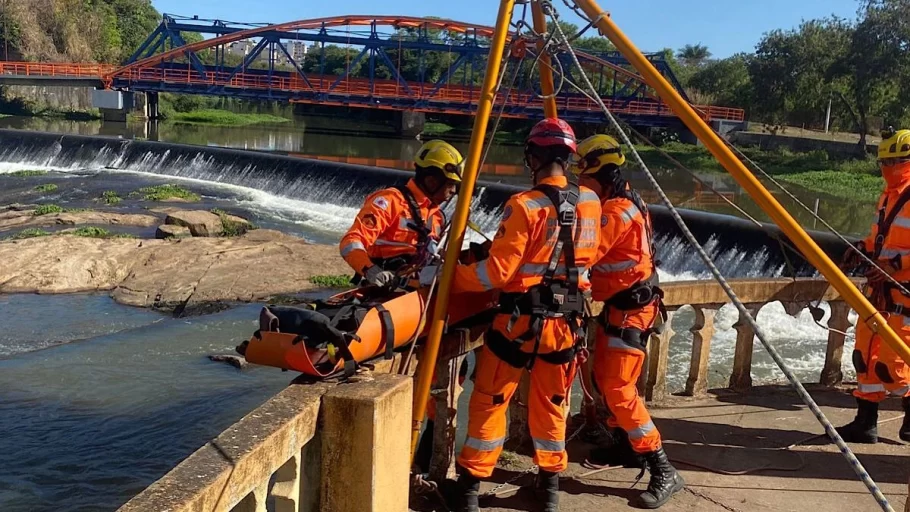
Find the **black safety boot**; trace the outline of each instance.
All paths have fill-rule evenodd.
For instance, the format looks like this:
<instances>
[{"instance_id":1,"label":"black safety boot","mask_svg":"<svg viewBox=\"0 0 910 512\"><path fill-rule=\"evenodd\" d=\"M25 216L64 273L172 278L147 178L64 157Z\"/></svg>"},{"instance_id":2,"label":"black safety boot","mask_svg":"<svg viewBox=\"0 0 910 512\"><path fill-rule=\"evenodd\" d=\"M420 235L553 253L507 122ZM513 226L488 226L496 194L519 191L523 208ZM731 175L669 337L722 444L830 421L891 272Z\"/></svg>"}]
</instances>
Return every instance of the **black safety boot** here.
<instances>
[{"instance_id":1,"label":"black safety boot","mask_svg":"<svg viewBox=\"0 0 910 512\"><path fill-rule=\"evenodd\" d=\"M903 397L902 400L902 407L905 413L902 425L899 432L899 436L902 441L910 442L910 397Z\"/></svg>"},{"instance_id":2,"label":"black safety boot","mask_svg":"<svg viewBox=\"0 0 910 512\"><path fill-rule=\"evenodd\" d=\"M466 470L459 466L457 469L459 476L456 484L458 496L456 497L457 501L455 509L459 512L479 512L479 498L480 480L472 475Z\"/></svg>"},{"instance_id":3,"label":"black safety boot","mask_svg":"<svg viewBox=\"0 0 910 512\"><path fill-rule=\"evenodd\" d=\"M539 470L535 482L535 494L544 506L540 509L544 512L558 512L559 508L559 486L558 473L554 473L542 470Z\"/></svg>"},{"instance_id":4,"label":"black safety boot","mask_svg":"<svg viewBox=\"0 0 910 512\"><path fill-rule=\"evenodd\" d=\"M876 444L878 440L877 424L878 420L878 403L872 402L857 398L857 413L855 418L851 423L835 429L845 442L868 444Z\"/></svg>"},{"instance_id":5,"label":"black safety boot","mask_svg":"<svg viewBox=\"0 0 910 512\"><path fill-rule=\"evenodd\" d=\"M648 509L657 509L663 505L676 493L682 490L685 485L683 478L671 464L665 452L662 447L655 451L645 453L644 458L651 477L646 491L639 496L638 507Z\"/></svg>"},{"instance_id":6,"label":"black safety boot","mask_svg":"<svg viewBox=\"0 0 910 512\"><path fill-rule=\"evenodd\" d=\"M640 469L644 468L644 458L633 449L627 433L619 428L609 430L604 443L599 446L591 450L588 456L588 462L598 466L620 466Z\"/></svg>"}]
</instances>

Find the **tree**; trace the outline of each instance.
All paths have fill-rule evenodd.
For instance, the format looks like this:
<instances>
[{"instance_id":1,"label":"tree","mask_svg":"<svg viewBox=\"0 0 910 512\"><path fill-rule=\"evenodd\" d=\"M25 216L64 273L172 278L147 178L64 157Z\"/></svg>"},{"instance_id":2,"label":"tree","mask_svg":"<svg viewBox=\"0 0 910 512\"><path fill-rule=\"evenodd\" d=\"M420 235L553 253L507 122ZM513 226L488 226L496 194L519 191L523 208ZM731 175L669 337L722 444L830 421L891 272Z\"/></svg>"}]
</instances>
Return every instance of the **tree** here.
<instances>
[{"instance_id":1,"label":"tree","mask_svg":"<svg viewBox=\"0 0 910 512\"><path fill-rule=\"evenodd\" d=\"M711 57L711 53L708 48L709 47L699 44L687 44L677 52L677 58L683 61L688 66L697 66L702 64L706 60Z\"/></svg>"},{"instance_id":2,"label":"tree","mask_svg":"<svg viewBox=\"0 0 910 512\"><path fill-rule=\"evenodd\" d=\"M910 75L910 0L865 0L860 12L861 19L853 35L849 50L839 64L842 72L851 74L851 87L853 108L851 112L855 118L860 136L859 148L864 151L869 127L869 117L875 115L884 117L887 122L906 122L910 96L901 85ZM844 103L849 105L850 101L843 95Z\"/></svg>"},{"instance_id":3,"label":"tree","mask_svg":"<svg viewBox=\"0 0 910 512\"><path fill-rule=\"evenodd\" d=\"M728 58L710 62L695 71L688 81L687 85L696 91L711 96L713 102L721 106L736 107L749 110L751 106L753 86L749 72L749 65L752 55L744 53L739 53Z\"/></svg>"},{"instance_id":4,"label":"tree","mask_svg":"<svg viewBox=\"0 0 910 512\"><path fill-rule=\"evenodd\" d=\"M816 127L823 126L826 107L832 94L838 90L843 90L844 78L840 63L848 52L853 34L853 25L840 18L832 17L824 19L803 22L796 30L784 31L776 30L769 33L759 42L754 56L749 63L749 71L753 88L754 112L764 121L774 123L786 123Z\"/></svg>"}]
</instances>

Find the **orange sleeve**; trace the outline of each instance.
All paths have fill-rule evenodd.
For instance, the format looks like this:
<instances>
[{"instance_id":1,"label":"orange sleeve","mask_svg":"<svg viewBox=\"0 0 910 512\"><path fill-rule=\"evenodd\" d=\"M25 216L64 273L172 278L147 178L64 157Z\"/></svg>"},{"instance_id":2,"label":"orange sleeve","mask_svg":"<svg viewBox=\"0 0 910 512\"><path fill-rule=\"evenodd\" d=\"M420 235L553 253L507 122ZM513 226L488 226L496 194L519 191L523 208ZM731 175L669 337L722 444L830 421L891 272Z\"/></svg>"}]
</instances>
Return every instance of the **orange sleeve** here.
<instances>
[{"instance_id":1,"label":"orange sleeve","mask_svg":"<svg viewBox=\"0 0 910 512\"><path fill-rule=\"evenodd\" d=\"M390 224L395 212L391 211L395 208L396 200L391 190L382 190L368 197L351 226L340 242L339 246L340 254L345 260L356 272L361 273L373 264L366 250L373 245L380 234L386 230Z\"/></svg>"},{"instance_id":2,"label":"orange sleeve","mask_svg":"<svg viewBox=\"0 0 910 512\"><path fill-rule=\"evenodd\" d=\"M526 251L529 238L530 224L527 211L515 198L508 200L504 209L504 215L490 248L488 258L469 265L460 265L455 268L454 291L479 292L501 288L511 280L518 270Z\"/></svg>"},{"instance_id":3,"label":"orange sleeve","mask_svg":"<svg viewBox=\"0 0 910 512\"><path fill-rule=\"evenodd\" d=\"M629 214L630 208L630 204L633 212L638 210L631 201L611 201L603 206L600 222L601 226L600 233L600 240L598 249L595 260L599 262L625 234L633 225L632 220L633 216Z\"/></svg>"}]
</instances>

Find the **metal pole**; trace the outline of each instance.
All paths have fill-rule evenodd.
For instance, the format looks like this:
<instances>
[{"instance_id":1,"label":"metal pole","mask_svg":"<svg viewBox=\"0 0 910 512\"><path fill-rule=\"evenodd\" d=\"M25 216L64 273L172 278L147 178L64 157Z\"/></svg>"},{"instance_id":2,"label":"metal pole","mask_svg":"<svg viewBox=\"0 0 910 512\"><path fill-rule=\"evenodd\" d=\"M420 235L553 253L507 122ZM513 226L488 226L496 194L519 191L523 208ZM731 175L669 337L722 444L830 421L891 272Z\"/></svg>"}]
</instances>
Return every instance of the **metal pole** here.
<instances>
[{"instance_id":1,"label":"metal pole","mask_svg":"<svg viewBox=\"0 0 910 512\"><path fill-rule=\"evenodd\" d=\"M544 113L546 118L556 118L558 116L555 94L555 87L552 69L552 63L549 54L544 51L544 41L538 40L536 44L538 53L540 56L538 68L540 77L541 92L545 98L543 99ZM534 31L540 34L547 32L547 26L546 17L540 4L540 0L532 0L531 7Z\"/></svg>"},{"instance_id":2,"label":"metal pole","mask_svg":"<svg viewBox=\"0 0 910 512\"><path fill-rule=\"evenodd\" d=\"M827 108L825 124L825 134L829 133L830 120L832 104L832 99L833 99L832 95L829 95L829 102Z\"/></svg>"},{"instance_id":3,"label":"metal pole","mask_svg":"<svg viewBox=\"0 0 910 512\"><path fill-rule=\"evenodd\" d=\"M815 242L732 152L719 137L697 114L651 63L624 34L594 0L575 0L576 4L592 19L602 35L607 37L677 115L753 199L771 218L793 242L810 263L822 274L874 333L878 334L903 360L910 361L910 349L890 327L878 311L819 247Z\"/></svg>"},{"instance_id":4,"label":"metal pole","mask_svg":"<svg viewBox=\"0 0 910 512\"><path fill-rule=\"evenodd\" d=\"M815 201L815 215L812 219L812 229L815 229L818 225L818 206L819 200L816 196Z\"/></svg>"},{"instance_id":5,"label":"metal pole","mask_svg":"<svg viewBox=\"0 0 910 512\"><path fill-rule=\"evenodd\" d=\"M442 272L438 282L439 290L435 298L433 313L420 367L416 380L412 420L412 432L410 460L413 465L421 425L423 421L435 366L443 333L455 268L463 241L488 123L495 98L498 76L512 17L515 0L501 0L494 34L490 47L485 75L474 124L461 187L449 234Z\"/></svg>"}]
</instances>

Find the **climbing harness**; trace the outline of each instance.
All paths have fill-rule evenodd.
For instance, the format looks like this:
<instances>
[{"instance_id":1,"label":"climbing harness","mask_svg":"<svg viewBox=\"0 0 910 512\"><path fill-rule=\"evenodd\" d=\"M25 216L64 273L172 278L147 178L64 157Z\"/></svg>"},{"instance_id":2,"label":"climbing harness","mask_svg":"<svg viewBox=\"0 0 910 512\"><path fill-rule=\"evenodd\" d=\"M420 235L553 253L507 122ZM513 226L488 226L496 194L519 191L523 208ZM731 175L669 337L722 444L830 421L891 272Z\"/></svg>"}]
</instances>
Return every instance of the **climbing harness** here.
<instances>
[{"instance_id":1,"label":"climbing harness","mask_svg":"<svg viewBox=\"0 0 910 512\"><path fill-rule=\"evenodd\" d=\"M740 313L740 318L744 318L767 351L818 420L846 458L857 475L877 501L881 508L887 512L893 512L893 508L868 473L837 432L816 403L790 369L772 344L768 342L763 330L757 323L752 315L739 298L708 255L698 242L654 176L643 161L628 136L600 97L581 65L571 45L567 45L567 49L585 84L592 93L602 111L630 149L635 158L682 232ZM563 41L567 39L558 22L558 16L551 9L550 16Z\"/></svg>"},{"instance_id":2,"label":"climbing harness","mask_svg":"<svg viewBox=\"0 0 910 512\"><path fill-rule=\"evenodd\" d=\"M577 216L576 210L579 197L579 190L577 184L569 183L566 187L560 188L550 185L538 185L532 189L544 193L556 209L558 230L557 239L541 282L524 292L514 293L501 293L500 298L500 312L511 315L506 330L510 332L520 316L530 316L528 330L512 342L496 330L489 331L486 342L489 349L501 359L516 368L532 367L537 356L548 363L557 365L572 362L585 337L583 316L585 299L579 288L580 274L576 265L573 231ZM564 318L570 325L575 324L576 343L569 348L545 354L538 354L543 324L546 318ZM521 350L523 343L534 341L534 348L530 353ZM555 279L557 268L565 269L566 280ZM560 267L559 260L564 254L564 264Z\"/></svg>"}]
</instances>

